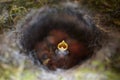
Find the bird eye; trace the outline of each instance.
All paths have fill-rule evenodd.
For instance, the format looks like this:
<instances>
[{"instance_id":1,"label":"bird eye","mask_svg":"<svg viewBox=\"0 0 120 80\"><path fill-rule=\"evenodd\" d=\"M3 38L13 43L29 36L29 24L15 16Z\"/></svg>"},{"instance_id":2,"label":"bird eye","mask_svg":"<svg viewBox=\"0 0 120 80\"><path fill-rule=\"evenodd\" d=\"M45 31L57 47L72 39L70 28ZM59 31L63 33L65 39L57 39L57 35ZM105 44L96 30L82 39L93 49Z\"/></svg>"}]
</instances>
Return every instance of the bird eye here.
<instances>
[{"instance_id":1,"label":"bird eye","mask_svg":"<svg viewBox=\"0 0 120 80\"><path fill-rule=\"evenodd\" d=\"M48 58L47 53L43 53L42 57L41 57L43 60Z\"/></svg>"}]
</instances>

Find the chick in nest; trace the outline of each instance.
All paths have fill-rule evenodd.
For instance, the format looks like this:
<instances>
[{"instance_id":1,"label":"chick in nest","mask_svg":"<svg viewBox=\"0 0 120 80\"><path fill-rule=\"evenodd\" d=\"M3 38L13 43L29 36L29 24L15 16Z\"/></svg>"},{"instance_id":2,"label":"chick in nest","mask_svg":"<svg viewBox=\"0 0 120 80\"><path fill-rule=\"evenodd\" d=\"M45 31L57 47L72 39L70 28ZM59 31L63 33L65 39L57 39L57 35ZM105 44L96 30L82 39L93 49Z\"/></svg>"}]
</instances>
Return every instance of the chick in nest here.
<instances>
[{"instance_id":1,"label":"chick in nest","mask_svg":"<svg viewBox=\"0 0 120 80\"><path fill-rule=\"evenodd\" d=\"M22 25L23 29L22 34L23 32L22 38L21 36L20 42L23 48L24 49L28 52L25 53L28 54L33 50L35 51L37 60L42 64L46 66L50 69L62 68L63 69L68 69L78 64L92 56L94 53L94 49L101 47L102 36L102 32L96 27L88 17L80 11L79 7L75 7L61 6L52 6L50 7L46 6L40 9L26 20L26 22Z\"/></svg>"}]
</instances>

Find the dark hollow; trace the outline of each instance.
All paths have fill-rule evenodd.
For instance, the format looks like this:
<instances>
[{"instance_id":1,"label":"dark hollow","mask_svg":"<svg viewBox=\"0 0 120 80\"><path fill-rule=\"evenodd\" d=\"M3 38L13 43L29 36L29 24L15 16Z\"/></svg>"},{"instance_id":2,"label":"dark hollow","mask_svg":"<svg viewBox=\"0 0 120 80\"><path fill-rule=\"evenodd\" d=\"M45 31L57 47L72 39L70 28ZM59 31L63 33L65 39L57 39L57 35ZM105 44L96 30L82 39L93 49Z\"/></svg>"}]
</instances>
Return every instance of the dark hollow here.
<instances>
[{"instance_id":1,"label":"dark hollow","mask_svg":"<svg viewBox=\"0 0 120 80\"><path fill-rule=\"evenodd\" d=\"M78 8L66 7L61 7L57 6L59 7L44 7L40 9L34 14L30 16L22 26L23 27L22 34L23 34L21 37L20 42L23 48L23 49L27 51L26 53L27 55L32 54L34 59L35 60L39 61L42 64L50 69L62 68L63 69L68 69L78 64L79 64L90 57L94 54L94 50L101 47L102 35L101 31L95 26L89 18L85 17L85 14L83 13L80 12L82 11ZM69 51L69 55L66 55L61 58L59 55L56 56L55 52L57 44L62 40L66 40L66 43L67 41L70 48L68 49ZM45 59L46 61L48 58L48 61L45 65L44 63ZM49 42L53 40L53 44ZM60 37L58 36L59 34L60 36ZM52 40L51 38L52 35ZM65 36L66 35L68 36ZM56 37L57 36L59 37ZM50 51L51 50L53 51ZM82 51L79 51L80 50Z\"/></svg>"}]
</instances>

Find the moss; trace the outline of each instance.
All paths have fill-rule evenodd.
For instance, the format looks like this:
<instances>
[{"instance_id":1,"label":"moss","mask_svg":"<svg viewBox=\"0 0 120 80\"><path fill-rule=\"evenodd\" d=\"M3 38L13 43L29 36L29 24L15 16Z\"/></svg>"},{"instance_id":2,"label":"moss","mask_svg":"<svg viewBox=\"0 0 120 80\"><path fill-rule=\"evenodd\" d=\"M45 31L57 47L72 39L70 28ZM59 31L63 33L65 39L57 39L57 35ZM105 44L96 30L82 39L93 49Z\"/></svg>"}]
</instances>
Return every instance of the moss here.
<instances>
[{"instance_id":1,"label":"moss","mask_svg":"<svg viewBox=\"0 0 120 80\"><path fill-rule=\"evenodd\" d=\"M114 27L118 29L119 32L120 28L119 29L120 22L120 18L119 20L120 16L120 7L119 3L120 5L120 0L108 0L110 1L106 0L90 0L86 1L84 0L80 0L80 5L81 3L83 7L84 6L88 8L89 10L90 8L92 12L95 12L94 16L98 15L99 13L101 16L99 18L102 25L110 27ZM102 16L103 15L105 16Z\"/></svg>"},{"instance_id":2,"label":"moss","mask_svg":"<svg viewBox=\"0 0 120 80\"><path fill-rule=\"evenodd\" d=\"M0 80L36 80L37 76L36 78L37 72L37 71L33 73L33 71L32 70L26 69L24 67L25 64L20 64L19 66L11 65L13 64L2 63L1 61L0 66ZM23 63L24 63L24 62L23 61Z\"/></svg>"},{"instance_id":3,"label":"moss","mask_svg":"<svg viewBox=\"0 0 120 80\"><path fill-rule=\"evenodd\" d=\"M28 1L24 0L4 0L0 1L0 32L2 32L4 28L5 29L13 29L16 27L12 25L16 25L16 24L18 21L19 20L27 14L32 7L32 9L35 8L39 8L44 5L58 4L57 3L61 1L55 0L26 0ZM6 16L5 14L6 12Z\"/></svg>"}]
</instances>

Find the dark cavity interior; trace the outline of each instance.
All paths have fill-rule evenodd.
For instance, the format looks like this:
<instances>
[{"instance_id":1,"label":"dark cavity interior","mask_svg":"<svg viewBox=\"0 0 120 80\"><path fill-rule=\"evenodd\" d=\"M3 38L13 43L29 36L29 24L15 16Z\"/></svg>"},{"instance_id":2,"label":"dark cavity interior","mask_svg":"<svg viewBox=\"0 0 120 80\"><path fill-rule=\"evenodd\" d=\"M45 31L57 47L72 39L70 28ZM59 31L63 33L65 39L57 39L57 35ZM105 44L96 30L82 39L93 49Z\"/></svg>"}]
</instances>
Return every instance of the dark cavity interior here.
<instances>
[{"instance_id":1,"label":"dark cavity interior","mask_svg":"<svg viewBox=\"0 0 120 80\"><path fill-rule=\"evenodd\" d=\"M99 47L101 46L100 42L102 37L101 35L101 31L93 24L89 18L88 19L84 18L84 14L81 13L75 9L67 8L59 10L58 8L45 8L42 10L40 10L32 16L26 20L26 23L21 27L23 27L22 34L23 34L21 37L20 42L24 50L26 50L26 55L32 55L36 64L38 61L39 63L52 70L54 70L57 68L68 69L73 67L79 64L85 60L91 57L94 53L94 49ZM58 50L57 45L64 40L68 45L68 49L62 52Z\"/></svg>"}]
</instances>

